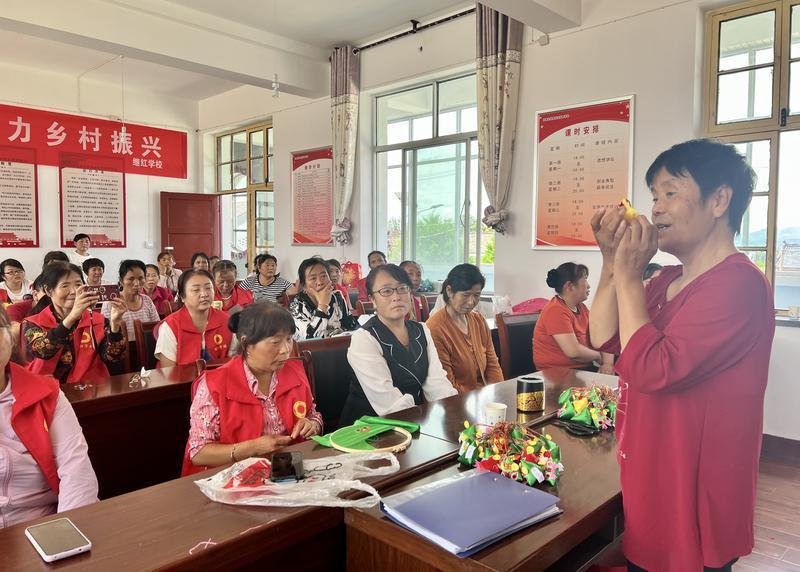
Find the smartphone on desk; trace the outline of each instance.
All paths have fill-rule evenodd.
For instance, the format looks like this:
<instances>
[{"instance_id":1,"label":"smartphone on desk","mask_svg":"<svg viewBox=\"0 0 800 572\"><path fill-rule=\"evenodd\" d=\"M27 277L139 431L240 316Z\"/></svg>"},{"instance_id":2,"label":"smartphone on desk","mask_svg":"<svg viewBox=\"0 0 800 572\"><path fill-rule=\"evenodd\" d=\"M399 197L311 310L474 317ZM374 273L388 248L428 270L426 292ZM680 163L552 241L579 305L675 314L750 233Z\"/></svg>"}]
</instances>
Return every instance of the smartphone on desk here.
<instances>
[{"instance_id":1,"label":"smartphone on desk","mask_svg":"<svg viewBox=\"0 0 800 572\"><path fill-rule=\"evenodd\" d=\"M41 524L30 526L25 529L25 534L44 561L51 562L89 551L92 546L88 539L72 522L69 518L64 517Z\"/></svg>"}]
</instances>

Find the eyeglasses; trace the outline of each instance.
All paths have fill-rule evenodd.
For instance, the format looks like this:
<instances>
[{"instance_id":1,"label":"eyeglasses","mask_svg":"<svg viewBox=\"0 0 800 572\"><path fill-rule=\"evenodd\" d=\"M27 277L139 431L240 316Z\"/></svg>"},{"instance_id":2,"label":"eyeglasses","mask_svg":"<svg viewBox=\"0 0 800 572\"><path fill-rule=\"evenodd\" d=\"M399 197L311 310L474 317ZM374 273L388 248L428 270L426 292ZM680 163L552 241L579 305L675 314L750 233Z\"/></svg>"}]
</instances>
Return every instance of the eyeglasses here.
<instances>
[{"instance_id":1,"label":"eyeglasses","mask_svg":"<svg viewBox=\"0 0 800 572\"><path fill-rule=\"evenodd\" d=\"M16 269L18 270L11 270L3 273L7 276L19 276L24 275L25 270L20 270Z\"/></svg>"},{"instance_id":2,"label":"eyeglasses","mask_svg":"<svg viewBox=\"0 0 800 572\"><path fill-rule=\"evenodd\" d=\"M389 287L384 287L371 293L377 293L384 297L388 297L392 296L395 292L400 295L405 295L410 293L411 289L408 285L403 284L395 288Z\"/></svg>"}]
</instances>

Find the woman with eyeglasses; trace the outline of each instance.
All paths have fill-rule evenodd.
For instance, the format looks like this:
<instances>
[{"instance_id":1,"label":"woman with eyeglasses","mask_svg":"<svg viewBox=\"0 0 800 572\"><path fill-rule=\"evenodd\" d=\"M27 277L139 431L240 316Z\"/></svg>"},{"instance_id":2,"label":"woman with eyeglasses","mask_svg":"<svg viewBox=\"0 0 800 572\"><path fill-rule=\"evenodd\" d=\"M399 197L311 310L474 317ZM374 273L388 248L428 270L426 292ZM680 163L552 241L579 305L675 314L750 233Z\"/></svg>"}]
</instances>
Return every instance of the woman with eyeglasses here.
<instances>
[{"instance_id":1,"label":"woman with eyeglasses","mask_svg":"<svg viewBox=\"0 0 800 572\"><path fill-rule=\"evenodd\" d=\"M313 257L303 261L298 269L300 292L292 301L289 308L296 325L295 339L300 340L314 338L322 338L358 328L358 320L350 314L343 296L331 281L328 272L326 261L320 258Z\"/></svg>"},{"instance_id":2,"label":"woman with eyeglasses","mask_svg":"<svg viewBox=\"0 0 800 572\"><path fill-rule=\"evenodd\" d=\"M15 346L12 326L4 310L0 309L0 460L0 480L3 484L3 503L0 512L0 528L31 520L97 502L98 483L88 456L88 448L79 423L71 406L59 388L58 382L49 376L37 375L11 361Z\"/></svg>"},{"instance_id":3,"label":"woman with eyeglasses","mask_svg":"<svg viewBox=\"0 0 800 572\"><path fill-rule=\"evenodd\" d=\"M144 261L127 259L121 262L119 266L119 278L120 296L127 309L123 317L127 330L128 341L135 341L134 321L139 320L145 323L158 322L160 318L155 305L151 299L143 291L146 268ZM111 302L104 302L101 311L103 315L110 318L112 307Z\"/></svg>"},{"instance_id":4,"label":"woman with eyeglasses","mask_svg":"<svg viewBox=\"0 0 800 572\"><path fill-rule=\"evenodd\" d=\"M445 305L444 311L439 312L430 317L426 323L431 332L440 360L453 386L461 393L476 389L487 384L502 381L504 377L497 358L485 318L478 312L474 311L480 303L480 298L485 282L485 278L477 267L471 264L462 264L452 268L442 286L442 294Z\"/></svg>"},{"instance_id":5,"label":"woman with eyeglasses","mask_svg":"<svg viewBox=\"0 0 800 572\"><path fill-rule=\"evenodd\" d=\"M61 262L54 262L44 268L42 275L43 288L49 300L49 304L37 314L29 316L23 321L22 328L28 361L27 368L34 373L52 375L62 383L74 383L103 380L110 375L106 364L118 364L124 359L128 347L123 316L128 309L120 298L111 301L110 318L106 318L99 312L93 312L92 308L98 303L99 297L93 289L85 286L81 268L73 264Z\"/></svg>"},{"instance_id":6,"label":"woman with eyeglasses","mask_svg":"<svg viewBox=\"0 0 800 572\"><path fill-rule=\"evenodd\" d=\"M30 282L25 279L25 271L22 265L18 260L9 258L0 262L0 281L0 289L2 293L7 295L8 302L13 303L21 301L26 294L30 294Z\"/></svg>"},{"instance_id":7,"label":"woman with eyeglasses","mask_svg":"<svg viewBox=\"0 0 800 572\"><path fill-rule=\"evenodd\" d=\"M458 394L448 379L440 361L430 332L425 324L405 319L411 308L412 283L406 272L393 263L373 268L366 279L366 288L375 306L375 316L353 334L347 358L357 378L350 383L350 392L340 419L340 425L349 425L363 415L385 415L423 403Z\"/></svg>"}]
</instances>

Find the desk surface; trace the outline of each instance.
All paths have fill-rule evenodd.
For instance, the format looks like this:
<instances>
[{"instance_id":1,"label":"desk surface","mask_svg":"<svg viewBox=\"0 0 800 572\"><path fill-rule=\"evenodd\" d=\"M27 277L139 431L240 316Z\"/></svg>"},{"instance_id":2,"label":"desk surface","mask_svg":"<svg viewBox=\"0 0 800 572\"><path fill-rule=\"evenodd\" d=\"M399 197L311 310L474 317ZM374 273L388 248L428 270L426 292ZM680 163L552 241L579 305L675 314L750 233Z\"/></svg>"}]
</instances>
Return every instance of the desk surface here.
<instances>
[{"instance_id":1,"label":"desk surface","mask_svg":"<svg viewBox=\"0 0 800 572\"><path fill-rule=\"evenodd\" d=\"M194 483L197 476L174 480L64 513L94 543L91 552L51 565L45 564L24 536L25 526L55 518L50 517L0 530L0 570L46 570L56 568L107 570L118 568L137 570L161 568L230 569L255 563L265 558L271 565L295 566L301 561L304 568L313 568L315 562L324 567L341 567L344 551L341 509L323 508L278 508L231 506L213 502L206 498ZM401 467L397 473L364 480L380 490L423 473L454 457L454 444L423 435L416 437L407 451L397 455ZM288 450L300 450L308 459L341 454L337 451L306 442ZM315 548L298 559L297 545L310 546L312 540ZM328 549L339 551L338 561L335 553L328 555ZM211 476L217 468L199 476ZM217 544L196 547L206 541Z\"/></svg>"},{"instance_id":2,"label":"desk surface","mask_svg":"<svg viewBox=\"0 0 800 572\"><path fill-rule=\"evenodd\" d=\"M480 422L484 405L492 401L507 404L507 420L520 422L529 425L539 425L554 417L558 409L558 397L568 387L590 385L594 383L616 386L618 377L567 368L553 368L536 373L545 380L545 409L540 412L525 413L517 411L516 398L516 379L491 384L481 390L459 395L413 407L399 412L388 414L387 417L420 423L421 433L457 443L465 419L471 422Z\"/></svg>"},{"instance_id":3,"label":"desk surface","mask_svg":"<svg viewBox=\"0 0 800 572\"><path fill-rule=\"evenodd\" d=\"M614 432L605 432L592 437L573 437L558 427L547 425L542 430L550 434L560 447L565 470L557 486L542 488L560 497L559 506L565 511L559 516L519 532L465 559L458 558L421 537L395 524L384 516L379 509L345 509L345 522L348 528L348 570L380 569L382 563L391 562L394 568L408 570L514 570L521 569L542 570L554 563L620 513L622 508ZM455 461L450 465L424 477L387 491L383 495L414 487L454 475L460 470Z\"/></svg>"}]
</instances>

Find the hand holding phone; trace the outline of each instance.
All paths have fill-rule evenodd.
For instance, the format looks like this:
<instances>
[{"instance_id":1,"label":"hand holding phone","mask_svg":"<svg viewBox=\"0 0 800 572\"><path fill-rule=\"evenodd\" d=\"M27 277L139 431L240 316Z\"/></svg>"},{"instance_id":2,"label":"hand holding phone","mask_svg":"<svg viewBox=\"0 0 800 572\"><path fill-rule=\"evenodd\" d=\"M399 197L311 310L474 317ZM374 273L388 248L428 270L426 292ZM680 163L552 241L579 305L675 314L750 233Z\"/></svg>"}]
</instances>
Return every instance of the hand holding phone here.
<instances>
[{"instance_id":1,"label":"hand holding phone","mask_svg":"<svg viewBox=\"0 0 800 572\"><path fill-rule=\"evenodd\" d=\"M92 544L88 539L72 522L69 518L61 518L25 528L25 534L45 562L52 562L91 550Z\"/></svg>"}]
</instances>

